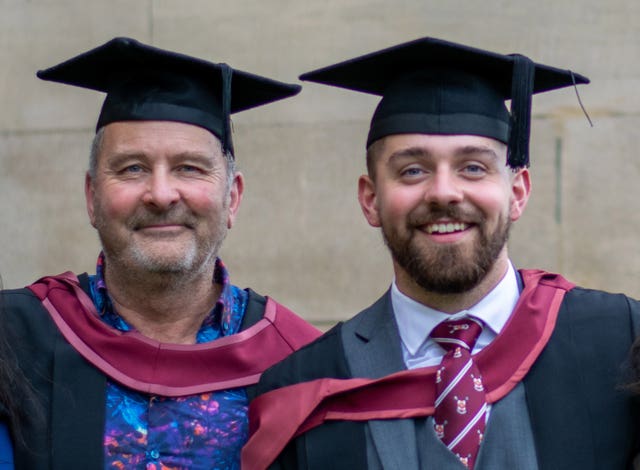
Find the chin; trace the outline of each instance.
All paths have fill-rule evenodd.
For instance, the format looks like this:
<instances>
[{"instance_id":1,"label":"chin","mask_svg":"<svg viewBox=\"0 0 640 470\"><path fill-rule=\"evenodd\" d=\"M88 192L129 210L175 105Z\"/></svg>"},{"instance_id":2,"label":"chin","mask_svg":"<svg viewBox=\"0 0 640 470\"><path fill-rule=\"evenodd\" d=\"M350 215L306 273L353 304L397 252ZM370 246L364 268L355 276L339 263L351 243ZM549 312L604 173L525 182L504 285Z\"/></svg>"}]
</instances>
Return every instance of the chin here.
<instances>
[{"instance_id":1,"label":"chin","mask_svg":"<svg viewBox=\"0 0 640 470\"><path fill-rule=\"evenodd\" d=\"M198 254L194 246L184 246L178 247L172 246L170 247L154 247L154 249L132 249L127 256L128 260L127 264L142 270L152 273L167 273L165 274L188 272L193 271L196 267L198 263Z\"/></svg>"}]
</instances>

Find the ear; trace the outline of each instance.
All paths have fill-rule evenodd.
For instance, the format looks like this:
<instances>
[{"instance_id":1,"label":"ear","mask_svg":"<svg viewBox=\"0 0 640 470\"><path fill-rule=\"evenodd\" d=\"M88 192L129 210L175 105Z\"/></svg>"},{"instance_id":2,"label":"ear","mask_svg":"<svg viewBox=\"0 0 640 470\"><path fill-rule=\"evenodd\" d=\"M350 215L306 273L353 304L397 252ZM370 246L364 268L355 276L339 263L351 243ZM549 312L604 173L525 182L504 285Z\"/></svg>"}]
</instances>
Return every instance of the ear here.
<instances>
[{"instance_id":1,"label":"ear","mask_svg":"<svg viewBox=\"0 0 640 470\"><path fill-rule=\"evenodd\" d=\"M374 227L381 227L377 204L377 196L375 182L367 175L361 175L358 181L358 199L363 213L369 224Z\"/></svg>"},{"instance_id":2,"label":"ear","mask_svg":"<svg viewBox=\"0 0 640 470\"><path fill-rule=\"evenodd\" d=\"M227 228L231 229L235 221L241 202L244 189L244 178L241 172L236 172L232 181L230 190L229 195L229 204L228 211Z\"/></svg>"},{"instance_id":3,"label":"ear","mask_svg":"<svg viewBox=\"0 0 640 470\"><path fill-rule=\"evenodd\" d=\"M92 179L88 171L85 176L85 195L86 207L89 218L91 224L95 229L94 203L95 192Z\"/></svg>"},{"instance_id":4,"label":"ear","mask_svg":"<svg viewBox=\"0 0 640 470\"><path fill-rule=\"evenodd\" d=\"M510 217L513 222L519 219L523 213L529 199L531 188L531 182L529 170L525 168L522 168L516 173L512 180L512 187L511 185L512 197L510 211Z\"/></svg>"}]
</instances>

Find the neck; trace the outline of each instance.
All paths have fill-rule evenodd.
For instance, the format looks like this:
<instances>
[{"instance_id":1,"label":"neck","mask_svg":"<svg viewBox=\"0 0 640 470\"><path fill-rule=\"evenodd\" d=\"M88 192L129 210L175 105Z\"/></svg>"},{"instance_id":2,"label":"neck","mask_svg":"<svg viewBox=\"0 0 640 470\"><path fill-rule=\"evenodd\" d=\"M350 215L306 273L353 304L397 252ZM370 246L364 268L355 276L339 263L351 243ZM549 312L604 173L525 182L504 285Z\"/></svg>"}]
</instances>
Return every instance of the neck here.
<instances>
[{"instance_id":1,"label":"neck","mask_svg":"<svg viewBox=\"0 0 640 470\"><path fill-rule=\"evenodd\" d=\"M476 304L495 288L505 275L509 265L509 261L505 251L503 256L499 257L487 274L476 286L469 290L459 293L444 294L426 290L420 286L401 269L396 266L395 272L396 278L396 285L401 292L416 301L441 312L453 314L468 309Z\"/></svg>"},{"instance_id":2,"label":"neck","mask_svg":"<svg viewBox=\"0 0 640 470\"><path fill-rule=\"evenodd\" d=\"M172 273L134 273L129 269L119 269L111 263L106 263L105 278L110 297L117 312L125 321L143 335L159 342L181 344L195 344L197 333L206 317L214 306L221 293L221 285L212 282L213 268L189 275Z\"/></svg>"}]
</instances>

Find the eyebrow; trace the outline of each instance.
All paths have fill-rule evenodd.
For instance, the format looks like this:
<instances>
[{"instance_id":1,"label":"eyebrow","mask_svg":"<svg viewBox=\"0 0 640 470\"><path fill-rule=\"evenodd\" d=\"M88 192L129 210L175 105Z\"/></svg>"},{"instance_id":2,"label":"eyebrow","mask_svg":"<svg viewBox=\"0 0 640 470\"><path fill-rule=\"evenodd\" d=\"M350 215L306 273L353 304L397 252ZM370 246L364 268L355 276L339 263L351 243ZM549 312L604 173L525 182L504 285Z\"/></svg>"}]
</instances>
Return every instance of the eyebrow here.
<instances>
[{"instance_id":1,"label":"eyebrow","mask_svg":"<svg viewBox=\"0 0 640 470\"><path fill-rule=\"evenodd\" d=\"M492 147L481 145L466 145L455 149L453 153L454 157L463 157L478 154L485 154L496 160L500 158L498 154ZM388 161L392 161L396 159L407 158L426 158L431 156L434 153L422 147L409 147L407 148L401 149L391 154Z\"/></svg>"},{"instance_id":2,"label":"eyebrow","mask_svg":"<svg viewBox=\"0 0 640 470\"><path fill-rule=\"evenodd\" d=\"M119 152L108 155L108 161L107 165L116 167L121 165L131 160L141 160L146 158L145 154L140 152Z\"/></svg>"},{"instance_id":3,"label":"eyebrow","mask_svg":"<svg viewBox=\"0 0 640 470\"><path fill-rule=\"evenodd\" d=\"M212 167L216 166L216 155L212 155L204 153L198 152L183 152L169 156L169 160L181 160L194 162L204 164L207 166Z\"/></svg>"},{"instance_id":4,"label":"eyebrow","mask_svg":"<svg viewBox=\"0 0 640 470\"><path fill-rule=\"evenodd\" d=\"M432 154L425 149L421 147L410 147L408 148L401 149L391 154L389 158L390 162L392 160L402 158L421 157L423 158L428 157Z\"/></svg>"},{"instance_id":5,"label":"eyebrow","mask_svg":"<svg viewBox=\"0 0 640 470\"><path fill-rule=\"evenodd\" d=\"M498 153L492 148L488 146L468 145L469 146L464 146L460 148L455 151L455 155L466 156L477 154L485 154L495 159L499 159Z\"/></svg>"},{"instance_id":6,"label":"eyebrow","mask_svg":"<svg viewBox=\"0 0 640 470\"><path fill-rule=\"evenodd\" d=\"M215 166L215 156L208 155L200 152L188 152L188 151L171 155L167 158L171 161L190 161L196 163L205 164L210 167ZM149 155L143 152L132 151L132 152L123 151L123 152L114 153L109 158L109 164L115 166L121 165L131 160L140 160L145 161L153 159Z\"/></svg>"}]
</instances>

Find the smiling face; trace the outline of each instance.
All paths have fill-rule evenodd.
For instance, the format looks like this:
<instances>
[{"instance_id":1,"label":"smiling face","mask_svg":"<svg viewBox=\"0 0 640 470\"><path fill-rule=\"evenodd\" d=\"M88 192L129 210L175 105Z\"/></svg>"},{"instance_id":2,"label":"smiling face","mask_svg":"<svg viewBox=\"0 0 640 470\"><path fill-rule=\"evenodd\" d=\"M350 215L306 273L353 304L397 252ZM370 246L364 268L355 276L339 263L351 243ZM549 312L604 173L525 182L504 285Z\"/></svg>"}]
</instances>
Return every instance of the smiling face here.
<instances>
[{"instance_id":1,"label":"smiling face","mask_svg":"<svg viewBox=\"0 0 640 470\"><path fill-rule=\"evenodd\" d=\"M199 127L182 123L162 121L113 122L105 127L94 177L87 175L85 190L88 212L92 224L98 231L108 265L111 269L124 269L140 273L182 273L212 271L219 247L233 223L240 202L243 188L242 175L236 173L229 184L226 162L219 142L213 134Z\"/></svg>"},{"instance_id":2,"label":"smiling face","mask_svg":"<svg viewBox=\"0 0 640 470\"><path fill-rule=\"evenodd\" d=\"M421 299L426 291L441 294L459 294L469 291L488 278L497 282L505 272L508 263L506 247L510 224L519 218L526 204L530 188L529 175L526 169L513 173L506 165L506 146L495 140L479 136L405 134L387 136L372 145L371 176L361 176L359 183L359 200L366 218L372 226L381 227L384 238L392 254L397 284L401 291L416 299Z\"/></svg>"}]
</instances>

